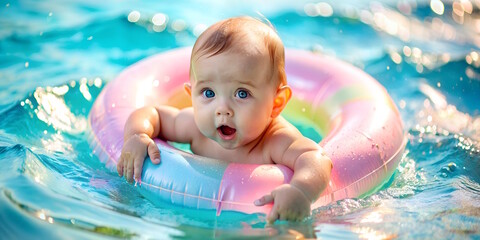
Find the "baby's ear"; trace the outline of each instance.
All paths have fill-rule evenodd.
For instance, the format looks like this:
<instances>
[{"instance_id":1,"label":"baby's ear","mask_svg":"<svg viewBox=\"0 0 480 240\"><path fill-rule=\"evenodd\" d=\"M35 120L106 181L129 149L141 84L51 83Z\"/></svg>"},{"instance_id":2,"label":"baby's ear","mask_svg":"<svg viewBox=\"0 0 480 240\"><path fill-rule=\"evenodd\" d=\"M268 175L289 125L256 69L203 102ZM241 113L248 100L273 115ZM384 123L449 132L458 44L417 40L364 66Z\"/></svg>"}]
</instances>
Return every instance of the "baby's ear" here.
<instances>
[{"instance_id":1,"label":"baby's ear","mask_svg":"<svg viewBox=\"0 0 480 240\"><path fill-rule=\"evenodd\" d=\"M288 85L284 85L277 89L277 92L274 101L272 113L271 117L274 118L280 115L280 114L283 110L290 99L292 95L292 93L291 89Z\"/></svg>"},{"instance_id":2,"label":"baby's ear","mask_svg":"<svg viewBox=\"0 0 480 240\"><path fill-rule=\"evenodd\" d=\"M190 98L191 96L191 84L189 83L184 83L184 89L186 93L187 93Z\"/></svg>"}]
</instances>

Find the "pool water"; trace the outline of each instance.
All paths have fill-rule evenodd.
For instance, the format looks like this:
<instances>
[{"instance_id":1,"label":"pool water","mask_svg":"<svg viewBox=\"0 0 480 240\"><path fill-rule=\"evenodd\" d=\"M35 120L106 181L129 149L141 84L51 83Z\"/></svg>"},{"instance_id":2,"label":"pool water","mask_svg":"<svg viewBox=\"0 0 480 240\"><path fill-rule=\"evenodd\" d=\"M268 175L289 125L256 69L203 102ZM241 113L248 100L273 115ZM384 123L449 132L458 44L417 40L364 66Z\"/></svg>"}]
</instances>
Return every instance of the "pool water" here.
<instances>
[{"instance_id":1,"label":"pool water","mask_svg":"<svg viewBox=\"0 0 480 240\"><path fill-rule=\"evenodd\" d=\"M79 1L56 1L13 0L0 2L0 239L59 238L97 239L102 238L268 238L416 238L480 238L480 2L467 0L457 1L351 1L347 3L299 1L245 1L241 3L226 1ZM287 47L304 49L339 58L360 67L384 85L399 108L403 120L408 141L403 159L386 186L374 194L361 199L347 199L314 210L311 217L300 223L279 222L266 227L264 215L246 215L238 213L223 213L218 217L210 211L188 210L169 205L156 206L141 196L134 187L104 167L92 153L87 141L87 118L89 110L101 89L123 69L141 59L171 49L192 45L200 32L218 20L237 15L266 16L276 28Z\"/></svg>"}]
</instances>

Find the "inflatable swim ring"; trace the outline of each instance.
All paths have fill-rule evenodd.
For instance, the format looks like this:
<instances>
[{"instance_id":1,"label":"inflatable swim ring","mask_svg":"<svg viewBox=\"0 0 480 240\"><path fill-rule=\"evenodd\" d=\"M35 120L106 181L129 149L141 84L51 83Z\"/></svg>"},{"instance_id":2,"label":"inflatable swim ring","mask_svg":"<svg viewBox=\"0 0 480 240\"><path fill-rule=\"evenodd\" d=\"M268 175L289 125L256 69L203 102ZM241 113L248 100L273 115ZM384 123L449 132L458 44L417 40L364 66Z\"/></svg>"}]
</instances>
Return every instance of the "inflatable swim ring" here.
<instances>
[{"instance_id":1,"label":"inflatable swim ring","mask_svg":"<svg viewBox=\"0 0 480 240\"><path fill-rule=\"evenodd\" d=\"M403 127L397 108L384 88L371 77L359 69L338 60L299 50L286 49L286 70L288 82L293 92L293 97L282 114L297 125L312 128L324 138L319 142L333 162L330 184L311 208L315 208L337 200L359 197L375 190L391 177L403 154L405 143ZM268 213L273 205L258 207L253 204L254 200L270 192L276 187L290 181L293 172L288 168L280 165L263 165L241 164L206 158L177 149L167 142L157 139L155 140L161 151L162 162L158 165L153 165L149 159L145 161L139 190L147 198L154 202L161 203L170 202L176 205L200 209L215 209L218 215L221 211L229 210L247 213ZM162 53L143 60L128 68L102 90L91 109L88 120L91 131L89 135L91 147L100 160L112 171L116 171L116 163L122 150L124 125L130 113L136 109L146 105L168 105L183 108L191 105L190 99L183 91L183 83L189 82L189 65L191 49L185 48Z\"/></svg>"}]
</instances>

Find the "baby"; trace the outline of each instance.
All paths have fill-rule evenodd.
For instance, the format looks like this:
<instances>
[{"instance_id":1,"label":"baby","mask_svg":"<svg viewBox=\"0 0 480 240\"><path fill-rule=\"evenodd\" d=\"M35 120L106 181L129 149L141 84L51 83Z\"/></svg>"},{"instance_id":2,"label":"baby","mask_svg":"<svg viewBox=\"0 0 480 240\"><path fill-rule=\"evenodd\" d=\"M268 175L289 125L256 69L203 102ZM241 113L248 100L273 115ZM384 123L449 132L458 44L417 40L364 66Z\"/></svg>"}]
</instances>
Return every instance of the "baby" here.
<instances>
[{"instance_id":1,"label":"baby","mask_svg":"<svg viewBox=\"0 0 480 240\"><path fill-rule=\"evenodd\" d=\"M287 85L284 67L284 49L283 44L274 29L258 20L248 17L238 17L221 21L213 25L200 35L192 50L190 69L190 82L184 85L185 90L192 100L192 106L181 110L168 106L140 108L131 114L125 125L123 149L117 165L118 173L130 182L140 179L144 160L147 153L155 164L160 163L160 152L152 139L157 137L174 142L190 143L192 152L199 155L233 162L263 164L281 164L293 169L294 173L290 183L282 185L253 203L258 206L273 203L273 208L266 218L269 223L279 220L301 220L310 214L311 205L326 187L329 181L332 163L317 143L305 137L280 115L291 96L291 89Z\"/></svg>"}]
</instances>

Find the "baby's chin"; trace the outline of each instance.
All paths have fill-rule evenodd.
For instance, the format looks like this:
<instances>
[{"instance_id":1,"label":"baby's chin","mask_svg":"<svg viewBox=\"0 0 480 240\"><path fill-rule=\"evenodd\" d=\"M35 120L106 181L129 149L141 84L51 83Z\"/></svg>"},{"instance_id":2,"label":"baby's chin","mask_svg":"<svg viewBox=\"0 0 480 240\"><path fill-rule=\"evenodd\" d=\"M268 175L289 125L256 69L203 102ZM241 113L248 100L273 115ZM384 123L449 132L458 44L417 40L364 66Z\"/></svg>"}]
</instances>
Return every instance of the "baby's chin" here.
<instances>
[{"instance_id":1,"label":"baby's chin","mask_svg":"<svg viewBox=\"0 0 480 240\"><path fill-rule=\"evenodd\" d=\"M238 133L233 139L227 140L226 140L221 137L218 134L211 138L213 140L223 148L229 150L233 150L241 148L244 145L239 137Z\"/></svg>"},{"instance_id":2,"label":"baby's chin","mask_svg":"<svg viewBox=\"0 0 480 240\"><path fill-rule=\"evenodd\" d=\"M214 139L221 147L225 149L232 150L236 149L242 146L241 143L240 145L236 139L230 140L227 141L220 138L221 137L216 137L218 138Z\"/></svg>"}]
</instances>

